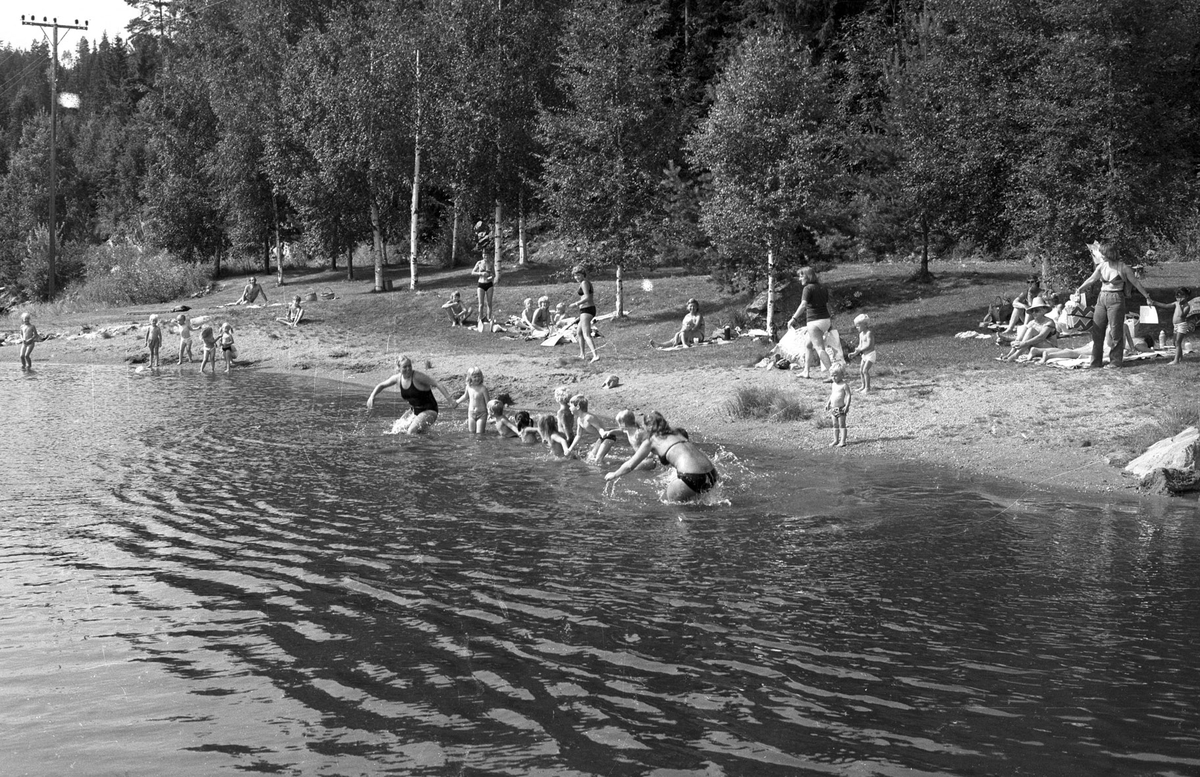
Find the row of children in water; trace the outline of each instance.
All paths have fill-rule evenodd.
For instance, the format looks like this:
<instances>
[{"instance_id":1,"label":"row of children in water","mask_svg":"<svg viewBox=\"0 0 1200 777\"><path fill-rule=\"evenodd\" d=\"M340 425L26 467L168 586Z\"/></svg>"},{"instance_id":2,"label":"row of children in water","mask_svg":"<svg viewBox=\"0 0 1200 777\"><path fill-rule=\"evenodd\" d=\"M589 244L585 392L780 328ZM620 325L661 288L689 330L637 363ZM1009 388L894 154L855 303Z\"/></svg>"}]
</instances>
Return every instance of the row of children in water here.
<instances>
[{"instance_id":1,"label":"row of children in water","mask_svg":"<svg viewBox=\"0 0 1200 777\"><path fill-rule=\"evenodd\" d=\"M553 395L558 406L556 413L544 413L534 417L527 411L519 411L510 419L507 408L514 403L506 392L492 398L485 385L482 370L475 366L467 372L465 390L455 403L467 403L466 429L473 434L484 434L489 424L501 438L516 438L525 443L543 442L557 457L580 457L601 465L615 442L622 433L635 448L639 430L634 413L629 410L622 411L614 418L618 428L607 430L602 428L599 418L590 412L588 399L582 394L572 395L566 387L558 387Z\"/></svg>"},{"instance_id":2,"label":"row of children in water","mask_svg":"<svg viewBox=\"0 0 1200 777\"><path fill-rule=\"evenodd\" d=\"M222 353L226 372L230 372L233 360L238 358L231 324L225 322L217 329L207 324L200 329L200 339L203 346L201 372L211 363L214 374L217 368L216 356L218 348ZM145 342L149 352L148 367L153 368L161 367L161 350L163 335L159 315L153 314L149 319L145 334ZM173 321L175 333L179 336L178 364L183 364L185 358L189 363L193 361L192 343L193 337L193 327L187 316L181 313Z\"/></svg>"}]
</instances>

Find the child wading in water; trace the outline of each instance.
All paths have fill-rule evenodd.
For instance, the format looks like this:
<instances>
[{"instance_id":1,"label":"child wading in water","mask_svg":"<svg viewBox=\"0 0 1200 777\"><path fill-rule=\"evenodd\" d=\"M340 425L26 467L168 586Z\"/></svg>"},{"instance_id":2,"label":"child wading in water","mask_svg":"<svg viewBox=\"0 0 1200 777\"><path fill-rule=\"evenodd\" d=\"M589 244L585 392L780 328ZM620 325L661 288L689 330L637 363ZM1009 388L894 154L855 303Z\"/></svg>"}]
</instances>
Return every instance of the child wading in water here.
<instances>
[{"instance_id":1,"label":"child wading in water","mask_svg":"<svg viewBox=\"0 0 1200 777\"><path fill-rule=\"evenodd\" d=\"M162 333L159 324L159 316L156 314L152 314L149 319L145 339L149 352L149 356L148 367L153 368L161 366L161 357L160 353L162 341Z\"/></svg>"},{"instance_id":2,"label":"child wading in water","mask_svg":"<svg viewBox=\"0 0 1200 777\"><path fill-rule=\"evenodd\" d=\"M845 382L845 365L839 361L831 367L830 374L832 380L830 397L825 408L832 415L835 432L835 440L830 447L845 447L847 437L847 423L846 419L851 406L851 393Z\"/></svg>"},{"instance_id":3,"label":"child wading in water","mask_svg":"<svg viewBox=\"0 0 1200 777\"><path fill-rule=\"evenodd\" d=\"M20 341L21 345L19 355L22 370L32 370L32 353L39 336L36 328L31 322L31 315L28 313L22 313L21 318Z\"/></svg>"},{"instance_id":4,"label":"child wading in water","mask_svg":"<svg viewBox=\"0 0 1200 777\"><path fill-rule=\"evenodd\" d=\"M869 317L865 314L859 314L853 322L859 333L859 344L849 357L860 356L860 370L861 384L858 390L865 394L869 392L871 383L871 370L876 360L876 350Z\"/></svg>"},{"instance_id":5,"label":"child wading in water","mask_svg":"<svg viewBox=\"0 0 1200 777\"><path fill-rule=\"evenodd\" d=\"M468 401L466 426L469 432L481 435L485 431L488 418L488 411L489 395L484 383L484 378L481 369L477 367L472 367L467 372L465 389L463 395L458 398L457 403Z\"/></svg>"},{"instance_id":6,"label":"child wading in water","mask_svg":"<svg viewBox=\"0 0 1200 777\"><path fill-rule=\"evenodd\" d=\"M216 355L217 342L212 325L206 325L201 329L202 351L202 359L201 372L204 373L206 365L212 364L214 375L216 370Z\"/></svg>"},{"instance_id":7,"label":"child wading in water","mask_svg":"<svg viewBox=\"0 0 1200 777\"><path fill-rule=\"evenodd\" d=\"M192 329L191 324L187 316L181 313L176 320L180 339L179 346L179 356L178 363L182 365L185 355L189 363L193 362L192 347Z\"/></svg>"}]
</instances>

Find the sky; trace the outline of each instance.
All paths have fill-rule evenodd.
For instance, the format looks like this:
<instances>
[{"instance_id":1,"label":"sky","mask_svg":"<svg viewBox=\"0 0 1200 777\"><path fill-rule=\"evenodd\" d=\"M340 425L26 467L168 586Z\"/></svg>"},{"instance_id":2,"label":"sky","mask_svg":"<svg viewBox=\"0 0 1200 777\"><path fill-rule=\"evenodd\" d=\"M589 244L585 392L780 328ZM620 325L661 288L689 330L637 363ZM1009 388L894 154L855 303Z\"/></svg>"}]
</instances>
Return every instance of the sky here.
<instances>
[{"instance_id":1,"label":"sky","mask_svg":"<svg viewBox=\"0 0 1200 777\"><path fill-rule=\"evenodd\" d=\"M85 32L76 30L67 31L59 29L60 52L74 50L81 36L85 36L93 43L98 43L105 30L110 40L117 36L128 37L125 27L131 19L136 17L136 10L123 0L14 0L3 3L4 9L0 11L0 46L6 45L16 49L28 49L34 40L43 40L43 30L48 37L51 33L51 29L22 25L21 16L35 16L40 22L43 16L49 21L57 17L59 23L73 24L77 18L80 24L87 20L89 29Z\"/></svg>"}]
</instances>

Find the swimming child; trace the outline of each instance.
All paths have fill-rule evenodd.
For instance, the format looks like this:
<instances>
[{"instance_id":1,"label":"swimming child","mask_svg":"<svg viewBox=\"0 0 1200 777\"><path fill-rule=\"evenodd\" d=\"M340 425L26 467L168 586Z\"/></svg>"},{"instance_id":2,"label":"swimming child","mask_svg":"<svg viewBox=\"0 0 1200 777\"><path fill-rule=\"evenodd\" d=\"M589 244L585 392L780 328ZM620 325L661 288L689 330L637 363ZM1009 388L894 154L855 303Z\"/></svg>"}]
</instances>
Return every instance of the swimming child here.
<instances>
[{"instance_id":1,"label":"swimming child","mask_svg":"<svg viewBox=\"0 0 1200 777\"><path fill-rule=\"evenodd\" d=\"M1181 287L1176 290L1173 318L1173 324L1175 351L1175 357L1169 364L1179 364L1183 362L1184 343L1188 335L1193 332L1195 327L1188 319L1192 312L1189 303L1191 292L1187 287Z\"/></svg>"},{"instance_id":2,"label":"swimming child","mask_svg":"<svg viewBox=\"0 0 1200 777\"><path fill-rule=\"evenodd\" d=\"M217 341L223 354L225 365L225 372L230 373L233 359L236 355L236 350L234 344L233 329L230 323L226 322L221 326L221 333ZM214 361L214 373L215 371L215 359Z\"/></svg>"},{"instance_id":3,"label":"swimming child","mask_svg":"<svg viewBox=\"0 0 1200 777\"><path fill-rule=\"evenodd\" d=\"M569 445L575 439L575 424L574 415L570 408L570 401L571 395L569 389L563 385L555 389L554 397L559 406L555 416L558 432L563 435Z\"/></svg>"},{"instance_id":4,"label":"swimming child","mask_svg":"<svg viewBox=\"0 0 1200 777\"><path fill-rule=\"evenodd\" d=\"M179 356L178 363L183 364L185 354L189 363L193 362L192 345L192 326L186 314L180 313L176 319L177 331L180 337L179 348Z\"/></svg>"},{"instance_id":5,"label":"swimming child","mask_svg":"<svg viewBox=\"0 0 1200 777\"><path fill-rule=\"evenodd\" d=\"M522 410L516 413L514 417L514 424L522 443L537 443L539 436L539 432L530 415L527 411Z\"/></svg>"},{"instance_id":6,"label":"swimming child","mask_svg":"<svg viewBox=\"0 0 1200 777\"><path fill-rule=\"evenodd\" d=\"M161 367L161 362L160 352L162 341L162 333L159 324L159 316L156 314L152 314L149 319L148 326L145 337L145 341L149 351L149 360L148 365L150 368Z\"/></svg>"},{"instance_id":7,"label":"swimming child","mask_svg":"<svg viewBox=\"0 0 1200 777\"><path fill-rule=\"evenodd\" d=\"M19 356L22 370L32 370L32 353L35 345L39 338L37 330L31 321L31 315L27 312L21 315L21 321L20 338L21 346Z\"/></svg>"},{"instance_id":8,"label":"swimming child","mask_svg":"<svg viewBox=\"0 0 1200 777\"><path fill-rule=\"evenodd\" d=\"M604 437L605 430L598 423L599 419L588 411L588 400L584 395L578 394L570 397L568 405L574 417L575 427L575 437L567 451L568 455L575 455L585 439L593 440L586 456L587 460L602 464L606 455L613 445L612 439Z\"/></svg>"},{"instance_id":9,"label":"swimming child","mask_svg":"<svg viewBox=\"0 0 1200 777\"><path fill-rule=\"evenodd\" d=\"M461 298L461 292L455 290L448 301L441 307L446 310L451 320L451 327L464 326L466 321L469 316L471 309L463 304Z\"/></svg>"},{"instance_id":10,"label":"swimming child","mask_svg":"<svg viewBox=\"0 0 1200 777\"><path fill-rule=\"evenodd\" d=\"M835 440L830 447L845 447L847 437L846 418L850 409L851 401L851 393L845 382L845 364L837 361L830 369L830 376L832 381L830 397L825 408L832 415L835 432Z\"/></svg>"},{"instance_id":11,"label":"swimming child","mask_svg":"<svg viewBox=\"0 0 1200 777\"><path fill-rule=\"evenodd\" d=\"M505 412L505 403L499 399L492 399L487 403L488 419L492 424L499 436L503 438L517 438L521 437L520 431L513 422L506 417Z\"/></svg>"},{"instance_id":12,"label":"swimming child","mask_svg":"<svg viewBox=\"0 0 1200 777\"><path fill-rule=\"evenodd\" d=\"M464 394L457 399L457 403L468 401L466 426L469 432L477 434L484 434L488 417L489 394L484 384L484 378L481 369L477 367L471 367L467 373Z\"/></svg>"},{"instance_id":13,"label":"swimming child","mask_svg":"<svg viewBox=\"0 0 1200 777\"><path fill-rule=\"evenodd\" d=\"M555 416L547 413L539 416L538 421L538 431L542 441L556 456L565 457L570 444L560 431Z\"/></svg>"},{"instance_id":14,"label":"swimming child","mask_svg":"<svg viewBox=\"0 0 1200 777\"><path fill-rule=\"evenodd\" d=\"M215 375L216 367L216 355L217 342L212 325L206 325L201 329L202 353L202 359L201 372L205 372L205 366L211 363Z\"/></svg>"},{"instance_id":15,"label":"swimming child","mask_svg":"<svg viewBox=\"0 0 1200 777\"><path fill-rule=\"evenodd\" d=\"M869 392L871 381L871 370L876 360L876 350L869 317L865 314L859 314L853 321L855 327L859 333L858 347L847 357L852 358L856 355L860 357L860 370L861 384L858 390L865 394Z\"/></svg>"}]
</instances>

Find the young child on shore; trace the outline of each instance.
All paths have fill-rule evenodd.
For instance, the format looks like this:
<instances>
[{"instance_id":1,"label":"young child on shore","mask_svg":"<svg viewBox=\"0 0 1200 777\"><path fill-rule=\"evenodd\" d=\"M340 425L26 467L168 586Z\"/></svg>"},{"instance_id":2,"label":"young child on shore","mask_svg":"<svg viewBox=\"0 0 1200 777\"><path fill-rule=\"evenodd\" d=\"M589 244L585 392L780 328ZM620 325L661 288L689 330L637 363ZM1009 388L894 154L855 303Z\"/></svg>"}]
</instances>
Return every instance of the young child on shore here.
<instances>
[{"instance_id":1,"label":"young child on shore","mask_svg":"<svg viewBox=\"0 0 1200 777\"><path fill-rule=\"evenodd\" d=\"M455 290L448 301L442 306L447 312L451 320L451 327L461 326L465 326L465 323L470 314L471 309L463 304L461 298L461 292Z\"/></svg>"},{"instance_id":2,"label":"young child on shore","mask_svg":"<svg viewBox=\"0 0 1200 777\"><path fill-rule=\"evenodd\" d=\"M539 416L538 423L538 431L542 441L555 456L565 457L569 448L569 443L560 431L555 416L547 413Z\"/></svg>"},{"instance_id":3,"label":"young child on shore","mask_svg":"<svg viewBox=\"0 0 1200 777\"><path fill-rule=\"evenodd\" d=\"M474 434L481 434L485 432L488 415L488 406L490 398L484 383L484 377L480 368L472 367L467 371L465 389L463 394L458 398L457 403L468 401L466 426L468 431Z\"/></svg>"},{"instance_id":4,"label":"young child on shore","mask_svg":"<svg viewBox=\"0 0 1200 777\"><path fill-rule=\"evenodd\" d=\"M845 382L845 365L841 361L833 365L830 370L830 376L832 381L830 397L825 407L832 417L835 434L835 440L830 447L845 447L847 438L847 431L846 420L851 404L851 393Z\"/></svg>"},{"instance_id":5,"label":"young child on shore","mask_svg":"<svg viewBox=\"0 0 1200 777\"><path fill-rule=\"evenodd\" d=\"M520 325L522 329L532 330L534 328L533 321L533 316L535 311L533 298L525 298L523 302L523 306L520 318Z\"/></svg>"},{"instance_id":6,"label":"young child on shore","mask_svg":"<svg viewBox=\"0 0 1200 777\"><path fill-rule=\"evenodd\" d=\"M860 372L861 384L858 390L865 394L869 392L871 384L871 370L876 360L876 348L869 318L866 314L857 315L853 322L859 334L859 342L854 351L850 354L849 359L857 355L860 359Z\"/></svg>"},{"instance_id":7,"label":"young child on shore","mask_svg":"<svg viewBox=\"0 0 1200 777\"><path fill-rule=\"evenodd\" d=\"M206 365L211 364L213 369L214 375L216 370L216 358L217 340L212 326L206 324L201 330L202 352L202 358L201 373L204 373Z\"/></svg>"},{"instance_id":8,"label":"young child on shore","mask_svg":"<svg viewBox=\"0 0 1200 777\"><path fill-rule=\"evenodd\" d=\"M557 430L566 440L568 445L575 439L575 418L570 408L570 401L571 395L569 389L563 385L555 389L554 397L559 406L555 416L557 424Z\"/></svg>"},{"instance_id":9,"label":"young child on shore","mask_svg":"<svg viewBox=\"0 0 1200 777\"><path fill-rule=\"evenodd\" d=\"M1187 337L1194 330L1194 326L1188 319L1192 312L1189 303L1191 296L1191 290L1185 287L1181 287L1176 290L1173 318L1173 326L1175 350L1175 357L1169 364L1179 364L1183 362L1184 344Z\"/></svg>"},{"instance_id":10,"label":"young child on shore","mask_svg":"<svg viewBox=\"0 0 1200 777\"><path fill-rule=\"evenodd\" d=\"M217 342L222 352L225 363L225 372L230 373L233 360L236 356L236 349L234 343L233 329L230 323L226 322L221 325L221 333L218 338ZM215 371L215 358L214 360L214 373Z\"/></svg>"},{"instance_id":11,"label":"young child on shore","mask_svg":"<svg viewBox=\"0 0 1200 777\"><path fill-rule=\"evenodd\" d=\"M159 323L159 316L153 313L149 318L148 325L145 336L145 340L149 353L148 366L152 369L161 366L161 355L162 333Z\"/></svg>"},{"instance_id":12,"label":"young child on shore","mask_svg":"<svg viewBox=\"0 0 1200 777\"><path fill-rule=\"evenodd\" d=\"M293 328L297 326L303 318L304 312L302 304L302 299L300 295L295 295L288 308L284 317L277 317L275 320Z\"/></svg>"},{"instance_id":13,"label":"young child on shore","mask_svg":"<svg viewBox=\"0 0 1200 777\"><path fill-rule=\"evenodd\" d=\"M176 319L177 331L180 338L178 363L183 364L185 354L189 363L193 362L192 345L192 328L189 318L181 312Z\"/></svg>"},{"instance_id":14,"label":"young child on shore","mask_svg":"<svg viewBox=\"0 0 1200 777\"><path fill-rule=\"evenodd\" d=\"M32 352L39 337L37 329L32 323L30 314L26 312L21 315L20 342L21 346L19 354L21 370L32 370Z\"/></svg>"}]
</instances>

